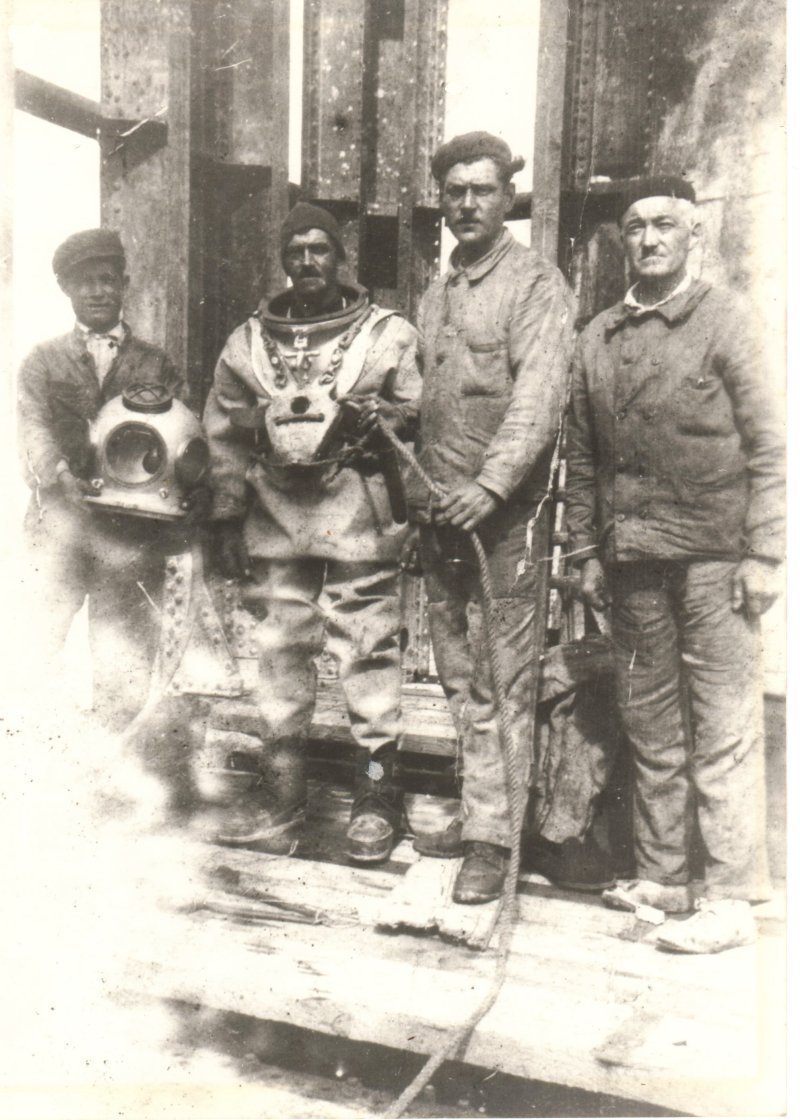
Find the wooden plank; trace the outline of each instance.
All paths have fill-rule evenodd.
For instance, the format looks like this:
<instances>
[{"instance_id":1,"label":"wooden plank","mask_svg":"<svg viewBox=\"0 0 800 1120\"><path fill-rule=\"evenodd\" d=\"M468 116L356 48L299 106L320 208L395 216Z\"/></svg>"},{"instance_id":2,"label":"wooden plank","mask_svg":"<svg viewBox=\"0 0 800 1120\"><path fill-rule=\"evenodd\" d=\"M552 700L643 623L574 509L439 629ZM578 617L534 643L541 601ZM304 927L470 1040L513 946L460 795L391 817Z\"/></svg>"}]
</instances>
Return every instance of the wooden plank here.
<instances>
[{"instance_id":1,"label":"wooden plank","mask_svg":"<svg viewBox=\"0 0 800 1120\"><path fill-rule=\"evenodd\" d=\"M101 25L102 111L107 118L168 120L168 145L145 160L130 164L125 145L116 144L104 156L101 171L101 208L103 224L121 230L129 261L131 283L126 299L126 311L139 334L165 348L179 369L197 384L202 362L198 316L201 305L196 250L191 237L191 217L194 204L191 158L197 123L195 46L193 21L198 9L188 0L168 0L154 11L130 0L104 0Z\"/></svg>"},{"instance_id":2,"label":"wooden plank","mask_svg":"<svg viewBox=\"0 0 800 1120\"><path fill-rule=\"evenodd\" d=\"M560 0L539 0L539 29L536 92L536 107L533 160L533 184L531 198L531 246L555 263L558 259L560 192L561 194L567 40L569 6Z\"/></svg>"},{"instance_id":3,"label":"wooden plank","mask_svg":"<svg viewBox=\"0 0 800 1120\"><path fill-rule=\"evenodd\" d=\"M100 104L30 73L17 69L14 73L14 95L16 108L29 113L57 126L71 130L92 139L97 139L103 119Z\"/></svg>"},{"instance_id":4,"label":"wooden plank","mask_svg":"<svg viewBox=\"0 0 800 1120\"><path fill-rule=\"evenodd\" d=\"M491 970L491 957L400 934L388 939L358 928L323 929L300 926L272 928L267 933L226 923L183 920L155 930L146 922L126 973L125 984L153 994L193 1001L364 1040L430 1052L454 1025L464 1020L483 995ZM644 987L599 966L605 985L559 987L562 977L543 960L539 969L509 978L495 1006L466 1045L465 1061L515 1074L651 1102L695 1114L736 1115L744 1092L757 1092L760 1072L754 1027L746 1015L715 1017L711 1000L689 1000L665 983ZM633 1043L632 1013L640 1028ZM754 955L747 949L738 951L741 961Z\"/></svg>"},{"instance_id":5,"label":"wooden plank","mask_svg":"<svg viewBox=\"0 0 800 1120\"><path fill-rule=\"evenodd\" d=\"M462 862L460 859L439 859L420 857L413 863L381 907L376 923L379 928L417 930L438 933L445 939L466 944L470 948L480 950L487 948L495 928L501 904L497 901L481 905L459 905L453 901L452 894L455 880Z\"/></svg>"}]
</instances>

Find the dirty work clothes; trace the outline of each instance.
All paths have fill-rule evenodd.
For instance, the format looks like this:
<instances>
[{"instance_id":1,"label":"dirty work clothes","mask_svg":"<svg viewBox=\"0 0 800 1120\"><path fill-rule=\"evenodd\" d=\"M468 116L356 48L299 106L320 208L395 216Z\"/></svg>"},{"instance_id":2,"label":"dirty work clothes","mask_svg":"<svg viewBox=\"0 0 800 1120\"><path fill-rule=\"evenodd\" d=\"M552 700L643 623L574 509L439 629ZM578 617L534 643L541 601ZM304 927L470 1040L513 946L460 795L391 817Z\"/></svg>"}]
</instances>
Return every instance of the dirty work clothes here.
<instances>
[{"instance_id":1,"label":"dirty work clothes","mask_svg":"<svg viewBox=\"0 0 800 1120\"><path fill-rule=\"evenodd\" d=\"M609 573L613 604L613 633L618 703L626 733L633 747L636 773L635 832L637 871L642 878L665 884L687 884L692 800L696 801L697 820L705 854L706 895L712 899L765 899L769 892L765 845L765 809L759 627L731 609L731 583L736 564L722 561L666 562L612 565Z\"/></svg>"},{"instance_id":2,"label":"dirty work clothes","mask_svg":"<svg viewBox=\"0 0 800 1120\"><path fill-rule=\"evenodd\" d=\"M26 481L32 490L43 491L57 484L56 467L64 459L75 474L85 476L88 466L88 426L102 406L136 383L163 384L179 399L185 399L186 386L163 351L133 336L128 326L123 324L124 335L106 375L100 385L94 361L87 350L86 333L76 326L73 332L37 345L21 366L17 384L19 436L19 451Z\"/></svg>"},{"instance_id":3,"label":"dirty work clothes","mask_svg":"<svg viewBox=\"0 0 800 1120\"><path fill-rule=\"evenodd\" d=\"M25 520L31 572L30 593L34 653L45 662L36 669L46 673L62 647L74 617L88 597L94 709L104 724L115 731L123 728L138 712L147 698L151 669L160 631L157 613L163 580L164 554L154 537L162 528L154 522L73 509L53 494L49 494L40 520L32 507Z\"/></svg>"},{"instance_id":4,"label":"dirty work clothes","mask_svg":"<svg viewBox=\"0 0 800 1120\"><path fill-rule=\"evenodd\" d=\"M371 751L398 740L400 732L400 617L397 568L394 564L350 563L307 558L290 561L254 561L254 581L243 586L243 603L259 619L254 635L259 657L258 699L268 741L285 736L308 736L316 699L316 668L312 659L326 649L338 662L339 676L355 742Z\"/></svg>"},{"instance_id":5,"label":"dirty work clothes","mask_svg":"<svg viewBox=\"0 0 800 1120\"><path fill-rule=\"evenodd\" d=\"M573 298L560 272L540 255L519 244L506 229L486 256L462 269L455 251L448 272L428 289L420 305L419 326L423 341L423 387L419 457L428 474L445 487L464 477L475 479L505 502L529 504L546 492L552 447L566 400L573 325ZM422 520L430 508L430 494L414 477L410 482L409 502Z\"/></svg>"},{"instance_id":6,"label":"dirty work clothes","mask_svg":"<svg viewBox=\"0 0 800 1120\"><path fill-rule=\"evenodd\" d=\"M593 319L579 340L574 367L567 488L568 516L572 549L586 557L598 551L608 561L634 561L651 557L680 560L699 558L735 559L747 554L777 562L783 558L783 441L762 359L747 329L747 312L731 293L694 279L685 292L641 315L621 302Z\"/></svg>"},{"instance_id":7,"label":"dirty work clothes","mask_svg":"<svg viewBox=\"0 0 800 1120\"><path fill-rule=\"evenodd\" d=\"M478 571L467 535L451 528L423 525L420 545L429 605L429 624L436 666L451 708L458 735L462 782L463 839L511 846L511 819L481 601ZM546 602L545 582L539 578L547 548L547 517L540 518L528 546L528 523L535 509L517 506L517 516L511 523L507 516L499 529L496 514L486 520L480 530L490 566L498 617L500 656L509 699L520 784L527 798L533 752L534 715L539 667L537 638L542 632ZM525 560L525 571L520 574L517 567Z\"/></svg>"},{"instance_id":8,"label":"dirty work clothes","mask_svg":"<svg viewBox=\"0 0 800 1120\"><path fill-rule=\"evenodd\" d=\"M332 464L324 467L282 466L270 460L262 432L243 430L235 422L237 413L272 400L255 361L264 354L259 335L264 329L292 367L302 359L309 390L315 390L336 360L337 344L369 304L362 288L342 288L348 304L342 312L317 319L290 319L286 292L261 306L258 314L232 332L218 361L204 416L211 453L215 519L246 518L246 542L252 557L287 559L310 556L341 561L389 562L397 559L409 529L394 522L384 477L371 466ZM354 382L346 390L355 395L377 394L402 411L410 439L415 434L421 388L416 330L399 315L375 310L346 351L332 385L336 389L355 352L364 354ZM300 347L294 344L299 336L305 344L304 359L297 358ZM329 454L341 451L341 441ZM263 355L268 370L271 361Z\"/></svg>"},{"instance_id":9,"label":"dirty work clothes","mask_svg":"<svg viewBox=\"0 0 800 1120\"><path fill-rule=\"evenodd\" d=\"M87 351L85 333L79 330L36 346L21 368L18 381L19 453L32 495L25 521L26 540L29 548L31 612L35 619L36 653L48 664L61 648L73 618L89 596L89 625L95 704L99 715L109 726L120 727L136 714L145 699L158 628L155 611L138 584L142 584L156 605L160 599L165 551L186 544L168 541L168 528L140 518L73 509L62 500L55 470L63 459L76 474L86 476L90 466L88 426L103 405L137 382L165 384L177 398L185 398L185 384L162 351L134 337L127 326L101 387L92 358Z\"/></svg>"}]
</instances>

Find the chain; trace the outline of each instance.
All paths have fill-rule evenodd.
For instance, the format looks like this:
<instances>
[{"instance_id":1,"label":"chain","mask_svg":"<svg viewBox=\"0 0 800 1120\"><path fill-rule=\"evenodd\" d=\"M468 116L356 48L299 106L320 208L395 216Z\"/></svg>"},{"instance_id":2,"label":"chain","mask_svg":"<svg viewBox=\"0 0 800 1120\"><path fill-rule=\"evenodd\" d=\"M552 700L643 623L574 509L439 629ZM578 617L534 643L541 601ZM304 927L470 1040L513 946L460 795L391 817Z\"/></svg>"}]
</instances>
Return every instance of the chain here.
<instances>
[{"instance_id":1,"label":"chain","mask_svg":"<svg viewBox=\"0 0 800 1120\"><path fill-rule=\"evenodd\" d=\"M333 351L328 366L318 379L318 384L331 384L338 374L346 351L352 344L364 324L375 309L375 305L370 304L341 337ZM262 339L270 363L274 370L275 384L278 389L284 389L289 381L289 377L293 376L298 385L302 387L303 383L296 375L297 371L290 370L284 355L273 338L268 332L264 321L260 318Z\"/></svg>"}]
</instances>

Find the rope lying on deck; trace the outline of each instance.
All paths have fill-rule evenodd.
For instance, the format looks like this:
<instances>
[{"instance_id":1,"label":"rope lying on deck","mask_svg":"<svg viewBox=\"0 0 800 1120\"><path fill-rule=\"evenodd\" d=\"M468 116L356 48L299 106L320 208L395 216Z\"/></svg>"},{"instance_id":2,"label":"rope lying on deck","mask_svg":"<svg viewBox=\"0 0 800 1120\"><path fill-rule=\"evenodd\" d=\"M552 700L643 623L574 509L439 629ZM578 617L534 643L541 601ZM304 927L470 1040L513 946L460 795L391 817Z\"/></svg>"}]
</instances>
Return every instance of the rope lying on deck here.
<instances>
[{"instance_id":1,"label":"rope lying on deck","mask_svg":"<svg viewBox=\"0 0 800 1120\"><path fill-rule=\"evenodd\" d=\"M506 786L511 813L511 851L508 869L504 884L498 923L498 951L492 983L485 997L464 1023L454 1028L439 1047L433 1052L420 1072L383 1115L389 1118L400 1118L446 1060L453 1057L494 1004L504 982L517 910L516 889L520 867L524 792L520 782L507 693L503 676L498 643L498 620L489 565L485 549L476 531L468 533L478 563L482 605L493 688L496 702ZM427 474L412 452L399 440L389 426L378 416L377 424L381 432L414 473L435 497L446 497L446 491Z\"/></svg>"}]
</instances>

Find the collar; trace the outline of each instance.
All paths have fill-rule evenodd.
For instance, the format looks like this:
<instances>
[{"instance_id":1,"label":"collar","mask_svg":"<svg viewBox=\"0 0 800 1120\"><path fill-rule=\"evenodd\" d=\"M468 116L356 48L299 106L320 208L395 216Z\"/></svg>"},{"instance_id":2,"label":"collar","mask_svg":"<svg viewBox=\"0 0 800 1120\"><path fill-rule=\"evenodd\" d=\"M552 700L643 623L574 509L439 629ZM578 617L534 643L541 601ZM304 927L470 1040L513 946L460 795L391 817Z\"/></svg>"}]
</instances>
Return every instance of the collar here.
<instances>
[{"instance_id":1,"label":"collar","mask_svg":"<svg viewBox=\"0 0 800 1120\"><path fill-rule=\"evenodd\" d=\"M344 301L344 306L339 309L330 310L320 316L299 318L292 316L292 293L290 288L269 300L262 300L255 314L268 329L279 334L290 334L302 328L306 333L339 328L343 331L369 307L369 300L367 291L359 285L342 283L340 288Z\"/></svg>"},{"instance_id":2,"label":"collar","mask_svg":"<svg viewBox=\"0 0 800 1120\"><path fill-rule=\"evenodd\" d=\"M638 283L631 286L627 292L623 301L627 309L636 314L643 314L661 307L684 292L688 290L691 282L691 276L687 273L678 285L662 299L652 304L642 304L635 294L638 288Z\"/></svg>"},{"instance_id":3,"label":"collar","mask_svg":"<svg viewBox=\"0 0 800 1120\"><path fill-rule=\"evenodd\" d=\"M119 345L123 342L126 335L126 331L124 323L120 320L114 327L107 331L97 332L86 326L78 321L74 324L77 335L85 341L92 337L114 339Z\"/></svg>"},{"instance_id":4,"label":"collar","mask_svg":"<svg viewBox=\"0 0 800 1120\"><path fill-rule=\"evenodd\" d=\"M711 284L704 280L689 278L684 289L683 283L663 301L640 310L634 296L632 305L627 303L627 297L613 306L605 314L605 332L607 336L614 332L620 325L629 320L643 320L651 313L659 316L669 323L677 322L689 315L701 301L711 288Z\"/></svg>"},{"instance_id":5,"label":"collar","mask_svg":"<svg viewBox=\"0 0 800 1120\"><path fill-rule=\"evenodd\" d=\"M501 235L487 253L476 261L470 264L462 266L459 262L458 257L459 249L458 245L451 255L448 269L445 275L445 283L451 283L463 274L467 279L469 283L475 283L491 271L508 252L516 241L506 227L503 227Z\"/></svg>"}]
</instances>

